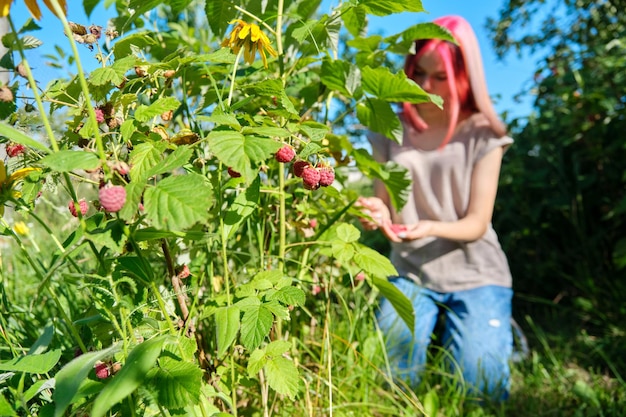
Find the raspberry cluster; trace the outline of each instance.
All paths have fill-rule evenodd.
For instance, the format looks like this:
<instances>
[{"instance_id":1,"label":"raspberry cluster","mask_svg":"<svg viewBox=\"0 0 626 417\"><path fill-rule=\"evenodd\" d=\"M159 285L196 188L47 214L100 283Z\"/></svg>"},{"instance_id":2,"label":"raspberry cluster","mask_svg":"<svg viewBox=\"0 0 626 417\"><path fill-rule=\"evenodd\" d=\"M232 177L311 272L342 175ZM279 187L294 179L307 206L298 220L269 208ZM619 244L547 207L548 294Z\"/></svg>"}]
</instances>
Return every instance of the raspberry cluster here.
<instances>
[{"instance_id":1,"label":"raspberry cluster","mask_svg":"<svg viewBox=\"0 0 626 417\"><path fill-rule=\"evenodd\" d=\"M329 186L334 182L335 176L333 168L327 165L319 167L316 167L307 161L299 160L293 164L293 172L295 176L302 178L304 188L310 190L317 190L320 186L325 187Z\"/></svg>"}]
</instances>

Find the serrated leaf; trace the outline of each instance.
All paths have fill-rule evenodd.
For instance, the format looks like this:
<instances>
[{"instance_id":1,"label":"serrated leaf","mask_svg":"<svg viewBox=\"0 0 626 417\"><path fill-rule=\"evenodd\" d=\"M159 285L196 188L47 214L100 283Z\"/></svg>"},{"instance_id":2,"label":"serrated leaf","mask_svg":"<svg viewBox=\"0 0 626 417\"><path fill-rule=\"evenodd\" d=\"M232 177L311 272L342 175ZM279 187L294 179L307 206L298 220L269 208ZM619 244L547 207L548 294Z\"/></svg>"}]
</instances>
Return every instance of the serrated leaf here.
<instances>
[{"instance_id":1,"label":"serrated leaf","mask_svg":"<svg viewBox=\"0 0 626 417\"><path fill-rule=\"evenodd\" d=\"M144 206L148 218L157 229L174 230L183 230L207 218L212 199L212 195L210 185L203 176L196 174L188 174L168 177L158 182L156 186L147 188L144 194Z\"/></svg>"},{"instance_id":2,"label":"serrated leaf","mask_svg":"<svg viewBox=\"0 0 626 417\"><path fill-rule=\"evenodd\" d=\"M439 96L427 93L417 84L413 80L409 79L403 71L392 73L388 68L384 67L373 68L366 67L361 70L363 89L367 92L373 94L376 98L390 102L402 102L421 103L432 102L442 109L443 101Z\"/></svg>"},{"instance_id":3,"label":"serrated leaf","mask_svg":"<svg viewBox=\"0 0 626 417\"><path fill-rule=\"evenodd\" d=\"M255 307L249 307L246 309L241 322L241 343L249 350L253 350L257 348L268 335L271 329L273 322L273 316L269 310L263 305L259 305Z\"/></svg>"},{"instance_id":4,"label":"serrated leaf","mask_svg":"<svg viewBox=\"0 0 626 417\"><path fill-rule=\"evenodd\" d=\"M268 159L276 153L282 144L272 139L252 136L245 136L239 132L227 131L217 131L213 130L208 136L209 146L212 152L227 166L242 174L247 181L253 180L256 176L257 172L253 168L253 164L256 165Z\"/></svg>"},{"instance_id":5,"label":"serrated leaf","mask_svg":"<svg viewBox=\"0 0 626 417\"><path fill-rule=\"evenodd\" d=\"M148 373L154 366L161 352L162 347L168 336L160 336L144 342L138 345L133 348L121 369L102 390L94 402L91 412L91 417L102 417L114 405L118 403L135 391L145 380Z\"/></svg>"},{"instance_id":6,"label":"serrated leaf","mask_svg":"<svg viewBox=\"0 0 626 417\"><path fill-rule=\"evenodd\" d=\"M157 143L151 142L145 142L135 146L130 155L130 159L131 169L130 174L132 181L142 181L148 177L147 173L162 160L162 154L166 147L166 144L158 142Z\"/></svg>"},{"instance_id":7,"label":"serrated leaf","mask_svg":"<svg viewBox=\"0 0 626 417\"><path fill-rule=\"evenodd\" d=\"M216 37L223 37L229 22L237 16L237 11L234 7L234 4L230 1L220 0L205 1L205 11L211 30Z\"/></svg>"},{"instance_id":8,"label":"serrated leaf","mask_svg":"<svg viewBox=\"0 0 626 417\"><path fill-rule=\"evenodd\" d=\"M40 354L31 354L22 356L6 361L0 363L0 371L23 372L37 374L43 374L49 372L58 362L61 356L61 350L57 349L52 351Z\"/></svg>"},{"instance_id":9,"label":"serrated leaf","mask_svg":"<svg viewBox=\"0 0 626 417\"><path fill-rule=\"evenodd\" d=\"M136 180L137 181L132 181L125 186L126 192L126 201L122 209L118 213L120 218L127 221L131 221L139 209L139 205L141 201L141 197L146 184L142 181Z\"/></svg>"},{"instance_id":10,"label":"serrated leaf","mask_svg":"<svg viewBox=\"0 0 626 417\"><path fill-rule=\"evenodd\" d=\"M238 230L241 224L257 209L260 197L260 180L258 176L254 180L243 192L239 193L224 215L224 230L225 234L230 240Z\"/></svg>"},{"instance_id":11,"label":"serrated leaf","mask_svg":"<svg viewBox=\"0 0 626 417\"><path fill-rule=\"evenodd\" d=\"M250 376L254 376L264 367L267 362L267 360L264 349L257 349L252 352L248 361L247 371Z\"/></svg>"},{"instance_id":12,"label":"serrated leaf","mask_svg":"<svg viewBox=\"0 0 626 417\"><path fill-rule=\"evenodd\" d=\"M134 115L136 120L140 122L146 122L155 117L159 116L164 113L171 110L176 110L180 105L179 100L173 97L163 97L158 99L153 103L148 106L144 105L140 105L136 110Z\"/></svg>"},{"instance_id":13,"label":"serrated leaf","mask_svg":"<svg viewBox=\"0 0 626 417\"><path fill-rule=\"evenodd\" d=\"M407 12L423 12L427 11L423 8L421 0L359 0L358 4L366 9L368 13L378 16L385 16L396 13Z\"/></svg>"},{"instance_id":14,"label":"serrated leaf","mask_svg":"<svg viewBox=\"0 0 626 417\"><path fill-rule=\"evenodd\" d=\"M270 300L277 300L288 306L299 306L304 305L306 299L304 291L302 289L292 286L286 286L278 290L267 299Z\"/></svg>"},{"instance_id":15,"label":"serrated leaf","mask_svg":"<svg viewBox=\"0 0 626 417\"><path fill-rule=\"evenodd\" d=\"M348 8L341 16L346 28L352 36L356 37L362 35L365 30L367 26L367 10L363 7L356 6Z\"/></svg>"},{"instance_id":16,"label":"serrated leaf","mask_svg":"<svg viewBox=\"0 0 626 417\"><path fill-rule=\"evenodd\" d=\"M336 234L337 232L337 237L344 242L348 243L355 242L360 238L361 234L358 228L351 224L346 223L342 223L337 226Z\"/></svg>"},{"instance_id":17,"label":"serrated leaf","mask_svg":"<svg viewBox=\"0 0 626 417\"><path fill-rule=\"evenodd\" d=\"M270 387L280 394L285 395L292 399L298 394L300 382L298 371L293 361L281 356L279 356L268 360L264 367L265 375L268 383Z\"/></svg>"},{"instance_id":18,"label":"serrated leaf","mask_svg":"<svg viewBox=\"0 0 626 417\"><path fill-rule=\"evenodd\" d=\"M182 408L190 404L198 404L200 399L201 386L203 373L201 369L193 363L180 361L165 357L159 361L159 367L152 377L152 381L158 392L157 396L159 404L168 409L177 409Z\"/></svg>"},{"instance_id":19,"label":"serrated leaf","mask_svg":"<svg viewBox=\"0 0 626 417\"><path fill-rule=\"evenodd\" d=\"M120 347L119 345L114 345L106 349L99 351L85 353L71 361L58 372L55 377L56 383L56 387L52 397L55 405L55 410L54 417L60 417L65 415L65 411L77 394L81 385L85 380L97 361L110 357L118 351Z\"/></svg>"},{"instance_id":20,"label":"serrated leaf","mask_svg":"<svg viewBox=\"0 0 626 417\"><path fill-rule=\"evenodd\" d=\"M112 84L116 86L121 84L124 80L124 71L119 71L112 67L100 67L91 72L89 80L92 85L98 86L102 86L108 84Z\"/></svg>"},{"instance_id":21,"label":"serrated leaf","mask_svg":"<svg viewBox=\"0 0 626 417\"><path fill-rule=\"evenodd\" d=\"M355 93L361 85L361 74L358 67L348 62L340 60L327 60L323 60L320 79L329 89L335 90L348 97L353 97Z\"/></svg>"},{"instance_id":22,"label":"serrated leaf","mask_svg":"<svg viewBox=\"0 0 626 417\"><path fill-rule=\"evenodd\" d=\"M218 350L217 357L222 358L234 341L239 331L240 323L240 309L235 306L230 306L217 309L215 313L216 330Z\"/></svg>"},{"instance_id":23,"label":"serrated leaf","mask_svg":"<svg viewBox=\"0 0 626 417\"><path fill-rule=\"evenodd\" d=\"M389 103L379 99L369 98L364 101L357 104L357 118L362 124L368 127L371 131L379 133L401 144L403 134L403 130L401 122Z\"/></svg>"},{"instance_id":24,"label":"serrated leaf","mask_svg":"<svg viewBox=\"0 0 626 417\"><path fill-rule=\"evenodd\" d=\"M188 163L193 153L193 149L188 146L182 146L178 147L162 161L156 165L151 168L146 174L149 177L173 171L179 168Z\"/></svg>"},{"instance_id":25,"label":"serrated leaf","mask_svg":"<svg viewBox=\"0 0 626 417\"><path fill-rule=\"evenodd\" d=\"M368 275L380 277L387 277L397 275L396 269L388 258L375 250L360 244L354 244L356 251L353 259L356 264L365 271Z\"/></svg>"},{"instance_id":26,"label":"serrated leaf","mask_svg":"<svg viewBox=\"0 0 626 417\"><path fill-rule=\"evenodd\" d=\"M65 150L48 155L40 160L41 164L48 167L53 170L59 172L68 172L79 169L84 170L92 170L96 168L100 165L100 159L94 154L89 152Z\"/></svg>"},{"instance_id":27,"label":"serrated leaf","mask_svg":"<svg viewBox=\"0 0 626 417\"><path fill-rule=\"evenodd\" d=\"M372 283L380 292L392 305L400 317L405 323L410 331L414 332L415 313L411 301L396 287L386 279L380 278L376 276L372 276Z\"/></svg>"}]
</instances>

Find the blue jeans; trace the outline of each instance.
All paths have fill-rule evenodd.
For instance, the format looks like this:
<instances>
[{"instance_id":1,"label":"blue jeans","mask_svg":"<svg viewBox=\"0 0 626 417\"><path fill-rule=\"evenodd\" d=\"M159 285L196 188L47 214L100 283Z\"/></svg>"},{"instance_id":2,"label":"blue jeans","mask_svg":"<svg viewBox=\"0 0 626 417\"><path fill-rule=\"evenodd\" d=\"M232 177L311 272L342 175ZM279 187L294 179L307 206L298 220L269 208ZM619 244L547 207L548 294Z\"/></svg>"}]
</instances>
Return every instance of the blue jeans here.
<instances>
[{"instance_id":1,"label":"blue jeans","mask_svg":"<svg viewBox=\"0 0 626 417\"><path fill-rule=\"evenodd\" d=\"M508 398L510 371L508 362L512 352L513 339L511 325L511 309L512 289L499 286L485 286L474 289L449 293L441 293L426 289L406 278L396 278L391 280L402 293L412 301L415 314L415 324L413 336L388 300L383 299L378 314L379 326L385 336L388 356L393 368L394 377L409 381L415 387L418 383L426 362L428 347L440 314L444 315L444 321L442 339L444 347L449 351L451 371L456 375L462 375L463 384L469 393L482 394L494 400L502 400Z\"/></svg>"}]
</instances>

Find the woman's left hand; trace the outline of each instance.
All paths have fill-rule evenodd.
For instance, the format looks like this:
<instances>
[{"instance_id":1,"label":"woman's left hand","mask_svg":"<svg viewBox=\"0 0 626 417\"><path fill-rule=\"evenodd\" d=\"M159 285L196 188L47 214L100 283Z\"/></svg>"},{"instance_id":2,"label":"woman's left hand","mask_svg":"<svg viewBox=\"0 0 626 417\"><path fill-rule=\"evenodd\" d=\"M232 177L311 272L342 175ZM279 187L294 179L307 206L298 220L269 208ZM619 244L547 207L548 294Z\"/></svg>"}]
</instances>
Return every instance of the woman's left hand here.
<instances>
[{"instance_id":1,"label":"woman's left hand","mask_svg":"<svg viewBox=\"0 0 626 417\"><path fill-rule=\"evenodd\" d=\"M422 220L417 223L407 225L401 224L393 224L389 221L382 224L380 228L383 233L390 241L398 243L403 242L410 241L426 237L431 235L433 228L433 222L428 220Z\"/></svg>"}]
</instances>

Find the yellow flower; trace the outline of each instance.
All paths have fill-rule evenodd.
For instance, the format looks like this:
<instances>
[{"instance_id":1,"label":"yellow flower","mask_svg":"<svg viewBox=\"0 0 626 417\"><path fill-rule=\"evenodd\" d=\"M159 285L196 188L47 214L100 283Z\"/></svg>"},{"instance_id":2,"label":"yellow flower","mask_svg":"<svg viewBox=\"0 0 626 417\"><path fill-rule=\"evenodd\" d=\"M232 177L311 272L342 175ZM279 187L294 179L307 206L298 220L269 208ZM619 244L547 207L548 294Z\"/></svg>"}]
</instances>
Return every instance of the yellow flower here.
<instances>
[{"instance_id":1,"label":"yellow flower","mask_svg":"<svg viewBox=\"0 0 626 417\"><path fill-rule=\"evenodd\" d=\"M37 0L23 0L31 14L35 19L40 20L42 16ZM0 17L4 17L8 16L13 0L0 0ZM67 7L66 0L57 0L60 6L61 6L65 13L67 13ZM45 5L54 13L56 14L50 0L43 0Z\"/></svg>"},{"instance_id":2,"label":"yellow flower","mask_svg":"<svg viewBox=\"0 0 626 417\"><path fill-rule=\"evenodd\" d=\"M3 161L0 160L0 216L4 215L4 205L7 201L21 197L21 193L14 188L17 184L32 172L41 170L38 168L29 167L20 169L9 175Z\"/></svg>"},{"instance_id":3,"label":"yellow flower","mask_svg":"<svg viewBox=\"0 0 626 417\"><path fill-rule=\"evenodd\" d=\"M260 54L264 65L267 69L267 61L266 52L275 57L278 55L271 45L269 39L256 24L245 22L239 19L235 19L228 23L232 24L236 22L236 26L232 30L229 37L222 42L221 46L226 47L230 47L233 53L238 54L241 48L244 47L244 60L249 64L253 64L257 50Z\"/></svg>"},{"instance_id":4,"label":"yellow flower","mask_svg":"<svg viewBox=\"0 0 626 417\"><path fill-rule=\"evenodd\" d=\"M22 236L26 236L29 234L30 230L28 226L22 221L19 221L14 224L13 229L15 233Z\"/></svg>"}]
</instances>

